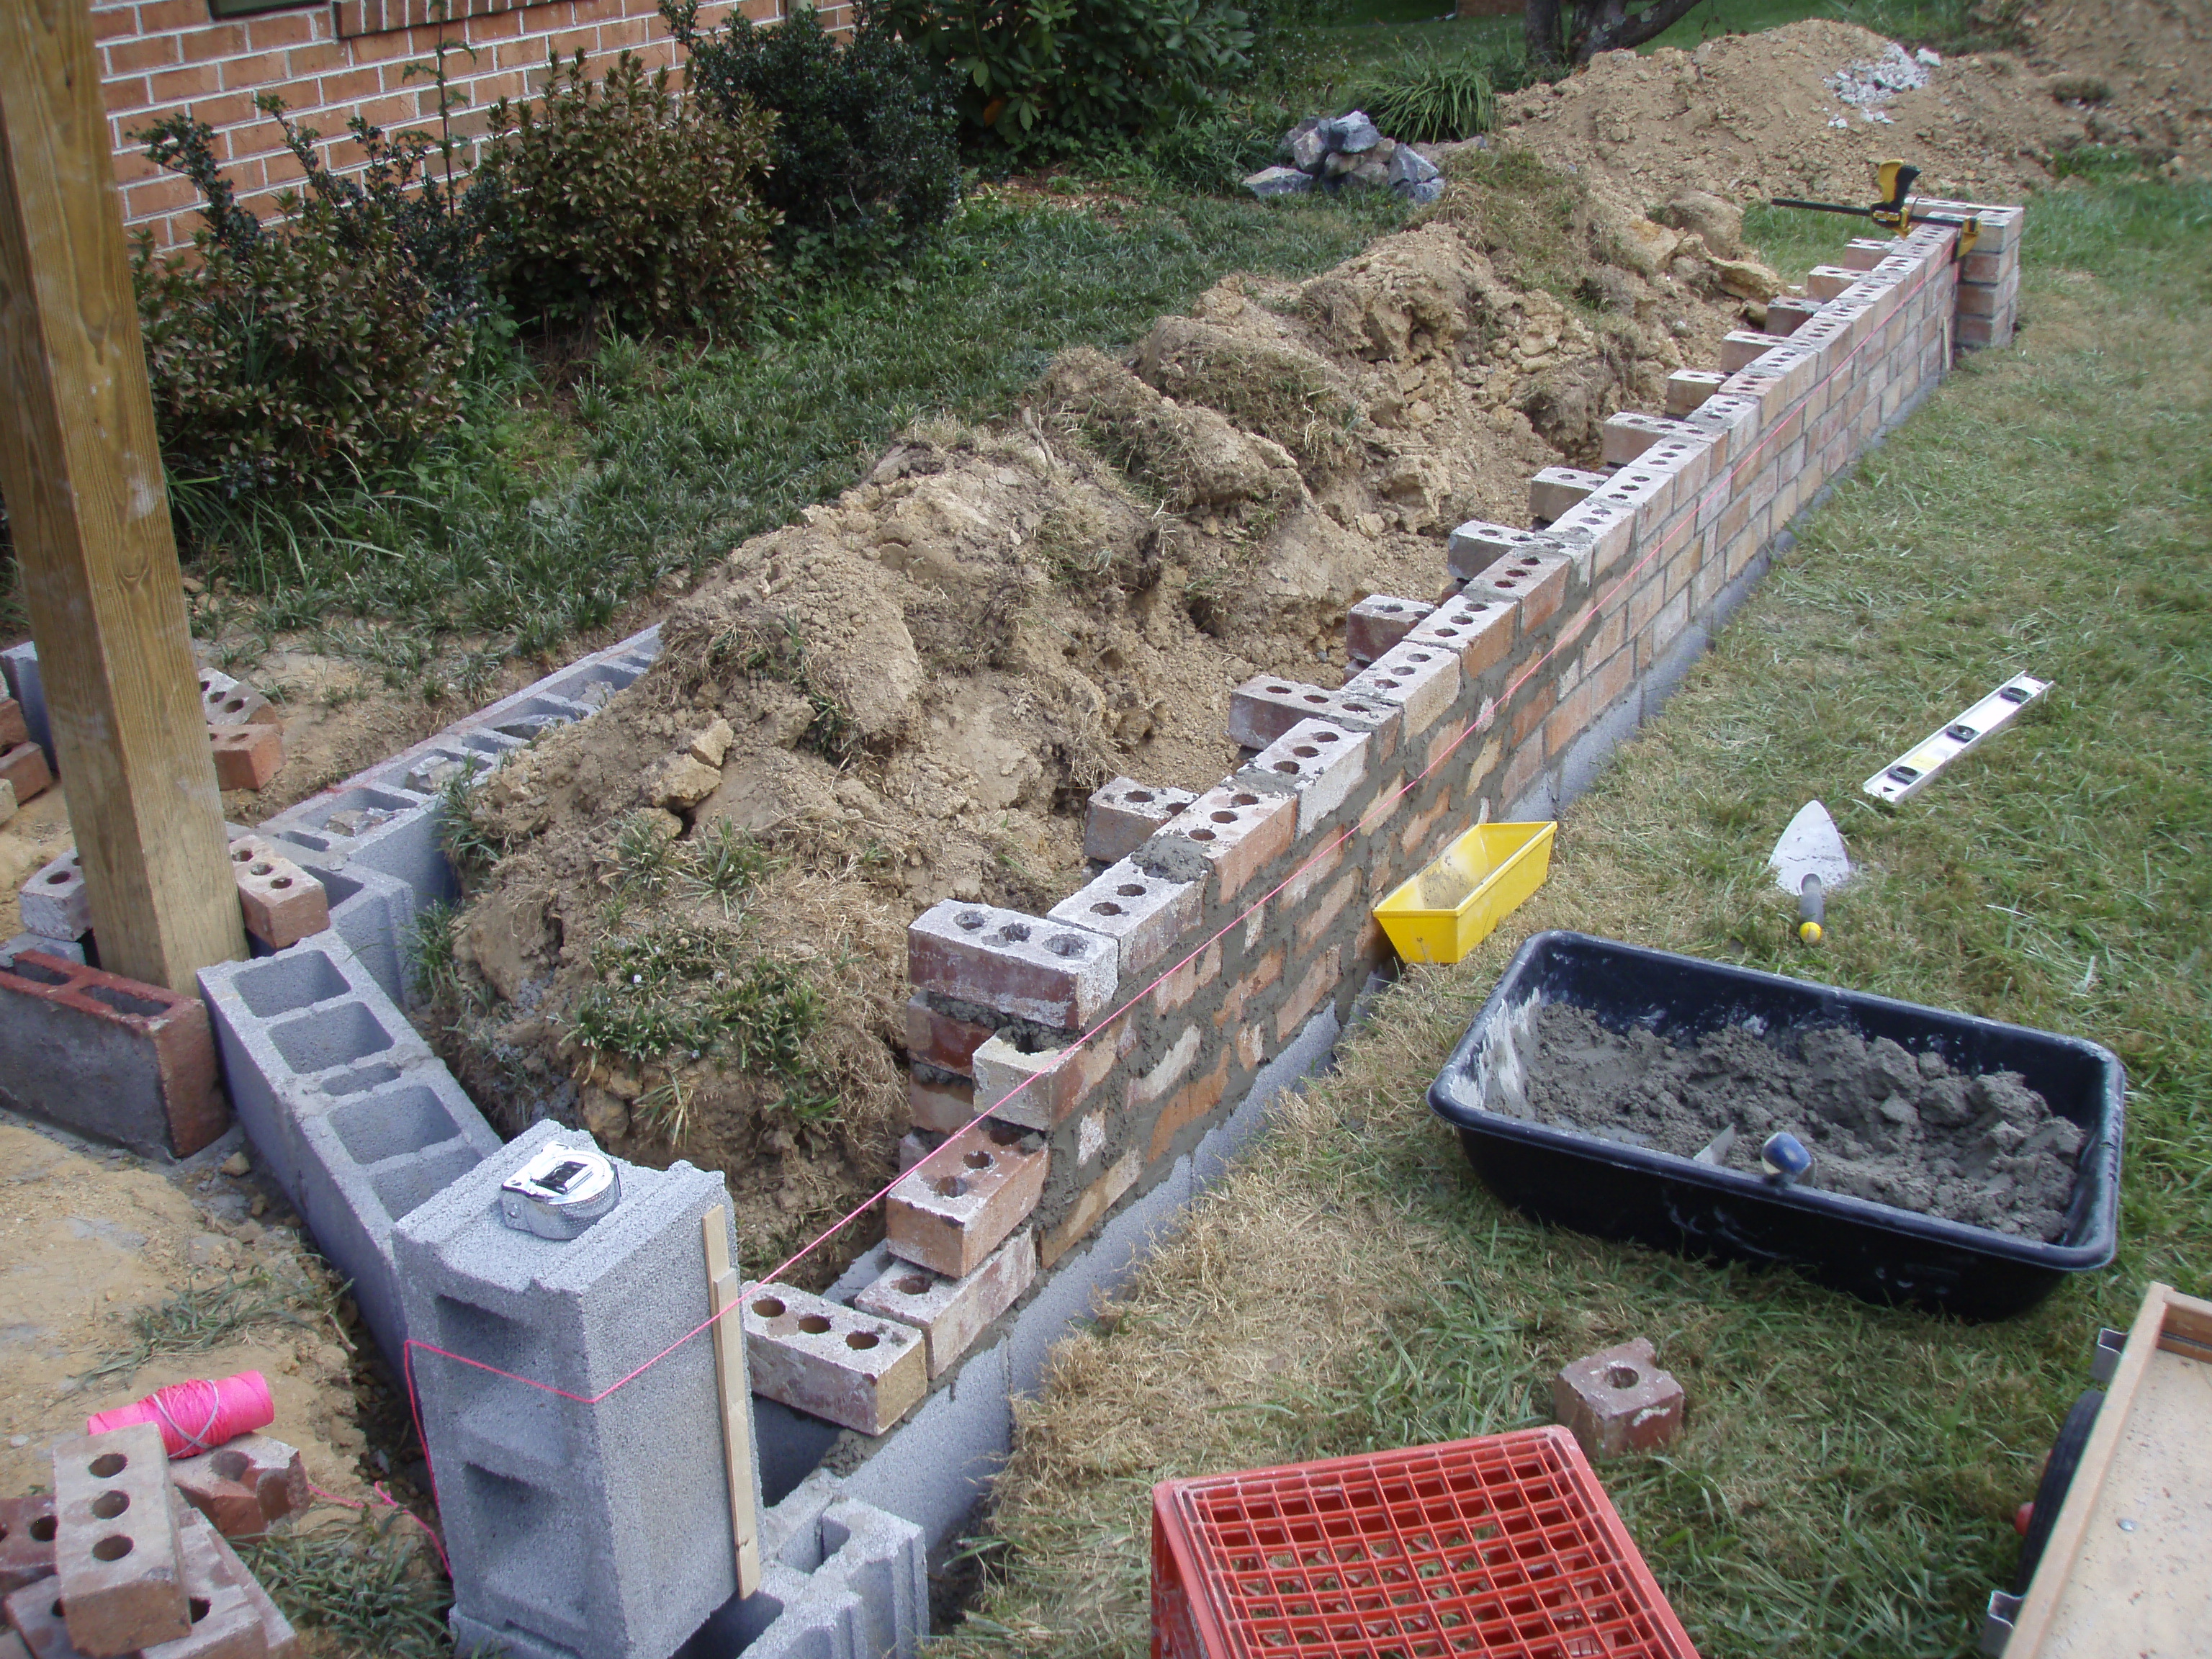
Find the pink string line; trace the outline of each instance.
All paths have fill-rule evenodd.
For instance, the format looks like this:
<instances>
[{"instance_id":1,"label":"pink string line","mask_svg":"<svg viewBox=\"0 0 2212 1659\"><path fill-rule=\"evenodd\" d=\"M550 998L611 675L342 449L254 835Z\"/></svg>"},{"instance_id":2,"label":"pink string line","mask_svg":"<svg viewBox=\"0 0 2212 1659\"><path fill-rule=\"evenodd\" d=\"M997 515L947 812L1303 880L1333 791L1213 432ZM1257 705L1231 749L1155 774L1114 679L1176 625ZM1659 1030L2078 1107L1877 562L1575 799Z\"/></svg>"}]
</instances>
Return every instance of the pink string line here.
<instances>
[{"instance_id":1,"label":"pink string line","mask_svg":"<svg viewBox=\"0 0 2212 1659\"><path fill-rule=\"evenodd\" d=\"M380 1483L372 1483L371 1489L385 1504L397 1510L420 1528L429 1540L448 1578L452 1577L450 1564L441 1540L434 1529L412 1511L393 1499ZM329 1492L309 1481L309 1490L316 1497L330 1503L356 1510L366 1510L367 1504Z\"/></svg>"},{"instance_id":2,"label":"pink string line","mask_svg":"<svg viewBox=\"0 0 2212 1659\"><path fill-rule=\"evenodd\" d=\"M1408 778L1389 797L1377 799L1355 823L1345 827L1293 871L1062 1049L1053 1067L1025 1078L925 1157L843 1215L763 1278L752 1281L752 1288L771 1284L875 1206L894 1188L1032 1084L1053 1073L1109 1026L1361 830L1385 823L1401 801L1447 760L1468 738L1488 730L1510 698L1553 657L1580 639L1585 629L1643 568L1669 549L1674 538L1658 539L1572 623L1563 628L1554 643L1505 686L1420 772ZM412 1337L404 1343L403 1366L417 1432L429 1468L428 1443L423 1437L410 1355L418 1349L586 1407L597 1406L742 1306L742 1297L700 1322L595 1395L581 1395L507 1370ZM1738 475L1761 454L1793 414L1838 374L1876 335L1870 331L1768 426L1768 432L1729 468L1724 488L1733 490ZM1899 297L1899 307L1935 277L1933 266ZM1680 533L1696 529L1695 514L1685 520ZM431 1469L434 1502L436 1477Z\"/></svg>"}]
</instances>

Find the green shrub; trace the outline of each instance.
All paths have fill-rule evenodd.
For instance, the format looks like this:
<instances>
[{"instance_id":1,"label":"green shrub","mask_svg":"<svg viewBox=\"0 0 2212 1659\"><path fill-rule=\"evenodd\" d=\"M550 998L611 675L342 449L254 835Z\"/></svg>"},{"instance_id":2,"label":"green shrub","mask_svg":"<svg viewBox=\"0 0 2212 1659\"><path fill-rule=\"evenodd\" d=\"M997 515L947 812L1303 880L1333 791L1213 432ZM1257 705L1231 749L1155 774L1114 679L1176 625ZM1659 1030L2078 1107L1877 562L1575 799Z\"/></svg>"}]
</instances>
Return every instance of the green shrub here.
<instances>
[{"instance_id":1,"label":"green shrub","mask_svg":"<svg viewBox=\"0 0 2212 1659\"><path fill-rule=\"evenodd\" d=\"M473 239L465 228L486 198L463 205L445 185L422 176L427 140L393 142L357 118L352 130L370 155L370 170L360 181L335 179L315 158L315 133L283 122L288 142L307 169L304 190L279 195L277 223L264 227L240 204L213 158L208 126L180 113L140 134L155 162L189 179L203 194L204 223L186 254L157 254L141 235L131 262L163 459L179 483L211 488L227 497L339 486L401 465L453 419L463 401L462 379L483 313L480 270L460 252ZM268 98L263 109L283 121L283 105Z\"/></svg>"},{"instance_id":2,"label":"green shrub","mask_svg":"<svg viewBox=\"0 0 2212 1659\"><path fill-rule=\"evenodd\" d=\"M554 75L537 106L500 100L490 111L492 138L481 169L505 198L500 249L503 291L520 317L545 323L599 322L656 332L694 323L742 322L766 275L765 252L776 216L757 199L752 181L766 158L769 118L740 106L720 112L675 95L665 68L648 76L641 62L625 51L597 87L584 76L582 51L568 64L553 61Z\"/></svg>"},{"instance_id":3,"label":"green shrub","mask_svg":"<svg viewBox=\"0 0 2212 1659\"><path fill-rule=\"evenodd\" d=\"M1231 0L878 0L878 19L959 76L961 114L971 137L992 136L1027 158L1079 149L1113 135L1138 133L1160 122L1205 112L1214 106L1214 92L1249 73L1254 40L1249 14Z\"/></svg>"},{"instance_id":4,"label":"green shrub","mask_svg":"<svg viewBox=\"0 0 2212 1659\"><path fill-rule=\"evenodd\" d=\"M1163 183L1193 191L1219 193L1235 192L1244 177L1278 161L1282 133L1293 123L1285 112L1275 111L1264 117L1209 114L1163 125L1146 136L1140 154L1154 176Z\"/></svg>"},{"instance_id":5,"label":"green shrub","mask_svg":"<svg viewBox=\"0 0 2212 1659\"><path fill-rule=\"evenodd\" d=\"M1495 101L1490 61L1473 51L1449 58L1433 50L1410 57L1384 76L1358 89L1352 102L1363 108L1385 134L1406 143L1456 142L1491 130L1495 123Z\"/></svg>"},{"instance_id":6,"label":"green shrub","mask_svg":"<svg viewBox=\"0 0 2212 1659\"><path fill-rule=\"evenodd\" d=\"M662 15L689 53L688 88L725 118L743 121L755 109L775 115L761 198L783 217L775 241L784 258L800 267L870 268L906 258L931 228L949 217L960 198L954 88L949 73L864 13L850 40L841 45L828 35L811 6L799 4L775 28L757 28L738 10L724 28L702 34L696 28L697 0L661 0Z\"/></svg>"}]
</instances>

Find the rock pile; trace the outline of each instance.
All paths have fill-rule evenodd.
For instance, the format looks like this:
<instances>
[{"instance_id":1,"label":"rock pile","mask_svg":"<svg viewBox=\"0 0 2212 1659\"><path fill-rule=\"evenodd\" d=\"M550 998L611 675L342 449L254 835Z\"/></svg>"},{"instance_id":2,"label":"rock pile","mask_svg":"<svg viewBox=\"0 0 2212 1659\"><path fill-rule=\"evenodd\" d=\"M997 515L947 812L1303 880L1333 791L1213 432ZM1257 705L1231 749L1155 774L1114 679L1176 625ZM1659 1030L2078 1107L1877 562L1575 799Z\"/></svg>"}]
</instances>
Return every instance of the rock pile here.
<instances>
[{"instance_id":1,"label":"rock pile","mask_svg":"<svg viewBox=\"0 0 2212 1659\"><path fill-rule=\"evenodd\" d=\"M1384 136L1363 110L1333 118L1309 117L1286 134L1282 146L1291 164L1267 167L1244 179L1244 185L1262 199L1310 192L1316 186L1333 193L1346 187L1386 188L1415 203L1431 203L1443 193L1443 179L1436 166L1411 145Z\"/></svg>"}]
</instances>

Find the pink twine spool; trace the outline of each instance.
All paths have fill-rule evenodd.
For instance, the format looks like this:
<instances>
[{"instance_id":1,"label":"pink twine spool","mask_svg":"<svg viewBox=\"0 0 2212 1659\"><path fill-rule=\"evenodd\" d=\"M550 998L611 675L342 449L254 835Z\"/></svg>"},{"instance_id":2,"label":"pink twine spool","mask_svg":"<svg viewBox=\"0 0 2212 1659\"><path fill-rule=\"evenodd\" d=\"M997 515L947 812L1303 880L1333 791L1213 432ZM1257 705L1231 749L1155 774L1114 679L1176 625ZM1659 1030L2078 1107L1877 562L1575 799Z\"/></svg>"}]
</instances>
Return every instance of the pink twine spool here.
<instances>
[{"instance_id":1,"label":"pink twine spool","mask_svg":"<svg viewBox=\"0 0 2212 1659\"><path fill-rule=\"evenodd\" d=\"M193 1380L169 1385L134 1403L88 1417L87 1434L97 1434L142 1422L159 1424L167 1452L171 1457L196 1455L219 1446L239 1435L266 1426L274 1421L274 1404L264 1376L255 1370L214 1381Z\"/></svg>"}]
</instances>

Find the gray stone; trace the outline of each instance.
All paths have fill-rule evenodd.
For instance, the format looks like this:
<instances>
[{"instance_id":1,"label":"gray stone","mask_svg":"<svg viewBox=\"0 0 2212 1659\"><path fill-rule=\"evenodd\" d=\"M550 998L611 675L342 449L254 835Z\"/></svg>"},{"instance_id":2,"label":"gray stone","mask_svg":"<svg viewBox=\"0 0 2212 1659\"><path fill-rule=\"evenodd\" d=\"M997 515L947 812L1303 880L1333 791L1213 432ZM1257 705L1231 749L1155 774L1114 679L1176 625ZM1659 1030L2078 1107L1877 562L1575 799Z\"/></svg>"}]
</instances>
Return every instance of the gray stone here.
<instances>
[{"instance_id":1,"label":"gray stone","mask_svg":"<svg viewBox=\"0 0 2212 1659\"><path fill-rule=\"evenodd\" d=\"M505 1226L499 1215L498 1187L544 1145L586 1143L585 1132L542 1121L404 1218L393 1231L409 1332L448 1354L413 1351L413 1371L454 1576L454 1636L550 1659L667 1659L735 1595L734 1552L713 1343L691 1334L709 1312L701 1218L730 1204L721 1176L678 1162L665 1171L620 1163L621 1204L574 1239L557 1242ZM545 1386L534 1388L447 1358L455 1353Z\"/></svg>"},{"instance_id":2,"label":"gray stone","mask_svg":"<svg viewBox=\"0 0 2212 1659\"><path fill-rule=\"evenodd\" d=\"M1382 139L1382 134L1364 111L1354 110L1343 116L1323 122L1320 130L1333 150L1358 154L1373 149Z\"/></svg>"},{"instance_id":3,"label":"gray stone","mask_svg":"<svg viewBox=\"0 0 2212 1659\"><path fill-rule=\"evenodd\" d=\"M1245 187L1261 199L1305 193L1312 188L1313 179L1306 173L1294 167L1277 166L1268 167L1249 176L1243 181Z\"/></svg>"},{"instance_id":4,"label":"gray stone","mask_svg":"<svg viewBox=\"0 0 2212 1659\"><path fill-rule=\"evenodd\" d=\"M1309 174L1317 170L1328 152L1328 140L1318 131L1322 124L1321 118L1308 118L1285 136L1285 147L1294 167Z\"/></svg>"}]
</instances>

